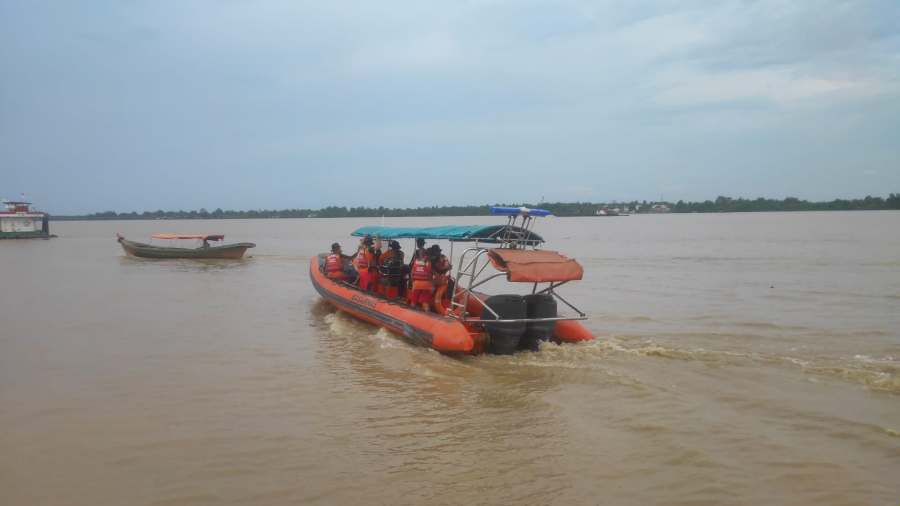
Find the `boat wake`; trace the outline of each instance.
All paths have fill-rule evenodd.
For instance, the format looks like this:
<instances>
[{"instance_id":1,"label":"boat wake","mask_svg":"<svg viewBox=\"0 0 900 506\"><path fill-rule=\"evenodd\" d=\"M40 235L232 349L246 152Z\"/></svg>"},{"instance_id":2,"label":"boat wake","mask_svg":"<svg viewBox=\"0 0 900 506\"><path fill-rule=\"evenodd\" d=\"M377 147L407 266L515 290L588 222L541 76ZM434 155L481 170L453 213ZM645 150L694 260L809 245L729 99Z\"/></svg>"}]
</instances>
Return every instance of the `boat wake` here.
<instances>
[{"instance_id":1,"label":"boat wake","mask_svg":"<svg viewBox=\"0 0 900 506\"><path fill-rule=\"evenodd\" d=\"M842 357L793 356L774 353L734 351L700 348L682 348L669 346L646 340L636 343L631 340L611 336L591 341L561 345L550 342L541 343L540 352L522 352L509 356L487 355L464 358L464 362L469 365L502 363L511 366L609 371L608 365L602 360L618 357L656 358L687 361L697 361L720 366L737 366L761 364L795 369L810 375L837 379L860 385L874 391L900 394L900 357L889 356L877 357L858 355ZM383 350L404 350L411 353L425 353L431 350L414 346L388 331L357 320L340 312L332 312L323 317L330 331L342 336L365 339Z\"/></svg>"},{"instance_id":2,"label":"boat wake","mask_svg":"<svg viewBox=\"0 0 900 506\"><path fill-rule=\"evenodd\" d=\"M690 361L699 361L719 365L744 365L756 363L796 368L806 374L835 378L862 385L871 390L899 394L900 390L900 358L891 356L874 358L863 355L856 355L852 357L803 357L757 352L739 352L698 348L691 349L664 346L651 341L645 341L636 346L613 338L609 338L596 343L609 353Z\"/></svg>"}]
</instances>

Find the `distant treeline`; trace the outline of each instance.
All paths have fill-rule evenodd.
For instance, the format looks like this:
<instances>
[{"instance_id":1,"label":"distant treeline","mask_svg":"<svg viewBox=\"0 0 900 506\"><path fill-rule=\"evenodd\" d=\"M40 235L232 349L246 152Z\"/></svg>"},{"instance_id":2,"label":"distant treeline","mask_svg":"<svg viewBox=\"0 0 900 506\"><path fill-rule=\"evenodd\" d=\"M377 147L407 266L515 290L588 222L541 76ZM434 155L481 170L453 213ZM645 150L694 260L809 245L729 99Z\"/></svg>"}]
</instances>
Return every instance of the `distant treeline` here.
<instances>
[{"instance_id":1,"label":"distant treeline","mask_svg":"<svg viewBox=\"0 0 900 506\"><path fill-rule=\"evenodd\" d=\"M807 211L854 210L879 210L900 209L900 194L891 193L887 198L868 196L864 198L847 200L841 199L825 202L812 202L791 197L782 200L759 198L755 199L733 198L721 196L714 200L699 202L655 202L641 201L594 203L589 202L524 204L499 204L495 205L538 207L547 209L557 216L594 216L599 208L618 208L624 211L639 213L659 212L660 203L676 213ZM53 220L204 219L258 219L289 218L402 217L466 216L489 215L490 205L476 206L438 206L411 208L359 207L342 207L332 206L320 209L255 210L240 211L216 209L212 212L205 209L190 211L151 211L118 213L112 210L80 216L53 216Z\"/></svg>"},{"instance_id":2,"label":"distant treeline","mask_svg":"<svg viewBox=\"0 0 900 506\"><path fill-rule=\"evenodd\" d=\"M783 211L880 210L900 209L900 193L891 193L887 198L867 196L861 199L839 199L823 202L811 202L792 197L788 197L782 200L760 198L754 199L732 198L720 196L714 201L694 202L679 201L671 205L673 212L683 213L698 212L754 212Z\"/></svg>"}]
</instances>

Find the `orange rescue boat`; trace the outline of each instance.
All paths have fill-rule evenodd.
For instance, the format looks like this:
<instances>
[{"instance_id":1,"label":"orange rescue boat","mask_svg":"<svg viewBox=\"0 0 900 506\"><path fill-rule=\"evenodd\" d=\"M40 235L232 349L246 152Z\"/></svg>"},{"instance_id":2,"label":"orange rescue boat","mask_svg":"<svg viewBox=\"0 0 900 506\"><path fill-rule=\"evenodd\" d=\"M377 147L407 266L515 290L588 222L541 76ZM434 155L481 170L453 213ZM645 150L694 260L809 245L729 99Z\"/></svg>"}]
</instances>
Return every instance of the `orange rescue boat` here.
<instances>
[{"instance_id":1,"label":"orange rescue boat","mask_svg":"<svg viewBox=\"0 0 900 506\"><path fill-rule=\"evenodd\" d=\"M579 322L588 316L557 294L559 286L582 278L583 270L578 262L555 251L536 249L544 240L531 230L535 217L550 215L548 211L538 209L494 207L491 214L508 216L506 225L410 228L390 227L363 227L353 232L353 236L374 236L384 239L423 238L431 240L449 240L451 245L451 263L454 243L470 243L459 256L452 279L452 295L445 301L446 316L410 306L405 298L389 299L379 294L362 290L351 282L329 278L324 271L327 254L321 254L310 260L310 278L315 288L326 301L340 310L399 335L414 343L450 354L475 354L484 352L507 354L523 349L538 350L540 341L573 342L590 340L595 337ZM507 294L490 296L475 289L490 281L504 277L507 282L531 284L531 294ZM564 315L557 312L557 300L576 314ZM347 271L353 276L352 267L346 266ZM485 274L488 266L493 268Z\"/></svg>"}]
</instances>

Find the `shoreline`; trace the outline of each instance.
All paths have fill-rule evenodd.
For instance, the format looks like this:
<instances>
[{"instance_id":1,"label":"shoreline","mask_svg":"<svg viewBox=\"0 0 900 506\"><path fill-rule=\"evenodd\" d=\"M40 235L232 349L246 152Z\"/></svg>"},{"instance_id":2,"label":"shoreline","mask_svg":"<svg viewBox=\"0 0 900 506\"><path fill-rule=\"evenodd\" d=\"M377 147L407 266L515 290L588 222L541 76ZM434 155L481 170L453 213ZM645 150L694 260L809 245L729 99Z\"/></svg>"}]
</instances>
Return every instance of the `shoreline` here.
<instances>
[{"instance_id":1,"label":"shoreline","mask_svg":"<svg viewBox=\"0 0 900 506\"><path fill-rule=\"evenodd\" d=\"M225 220L312 220L335 219L396 218L456 218L487 217L492 215L486 214L446 214L424 215L376 215L335 216L311 216L306 217L290 216L228 216L192 217L188 216L168 217L129 217L125 216L107 217L72 216L50 216L50 221L64 222L111 221L202 221ZM722 211L673 211L665 213L633 213L622 216L606 216L590 214L552 215L556 218L626 218L632 216L645 216L711 214L725 214L800 213L863 212L900 212L900 209L815 209L785 210Z\"/></svg>"}]
</instances>

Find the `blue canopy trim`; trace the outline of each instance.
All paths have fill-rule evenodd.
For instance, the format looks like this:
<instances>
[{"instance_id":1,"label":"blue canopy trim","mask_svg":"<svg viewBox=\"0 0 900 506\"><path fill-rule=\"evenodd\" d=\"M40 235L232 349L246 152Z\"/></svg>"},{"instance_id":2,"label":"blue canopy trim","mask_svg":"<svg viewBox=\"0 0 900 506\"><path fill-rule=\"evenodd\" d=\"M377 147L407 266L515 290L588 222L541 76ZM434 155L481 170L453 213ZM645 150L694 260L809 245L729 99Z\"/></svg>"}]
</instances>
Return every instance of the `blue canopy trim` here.
<instances>
[{"instance_id":1,"label":"blue canopy trim","mask_svg":"<svg viewBox=\"0 0 900 506\"><path fill-rule=\"evenodd\" d=\"M546 217L552 214L550 211L542 209L519 207L508 207L497 206L489 208L492 215L517 216Z\"/></svg>"},{"instance_id":2,"label":"blue canopy trim","mask_svg":"<svg viewBox=\"0 0 900 506\"><path fill-rule=\"evenodd\" d=\"M359 237L368 235L385 239L422 238L434 240L443 240L494 243L507 242L511 239L522 242L536 244L544 242L543 238L534 232L528 231L520 227L503 225L452 225L450 226L424 227L396 227L368 226L357 229L350 235Z\"/></svg>"}]
</instances>

